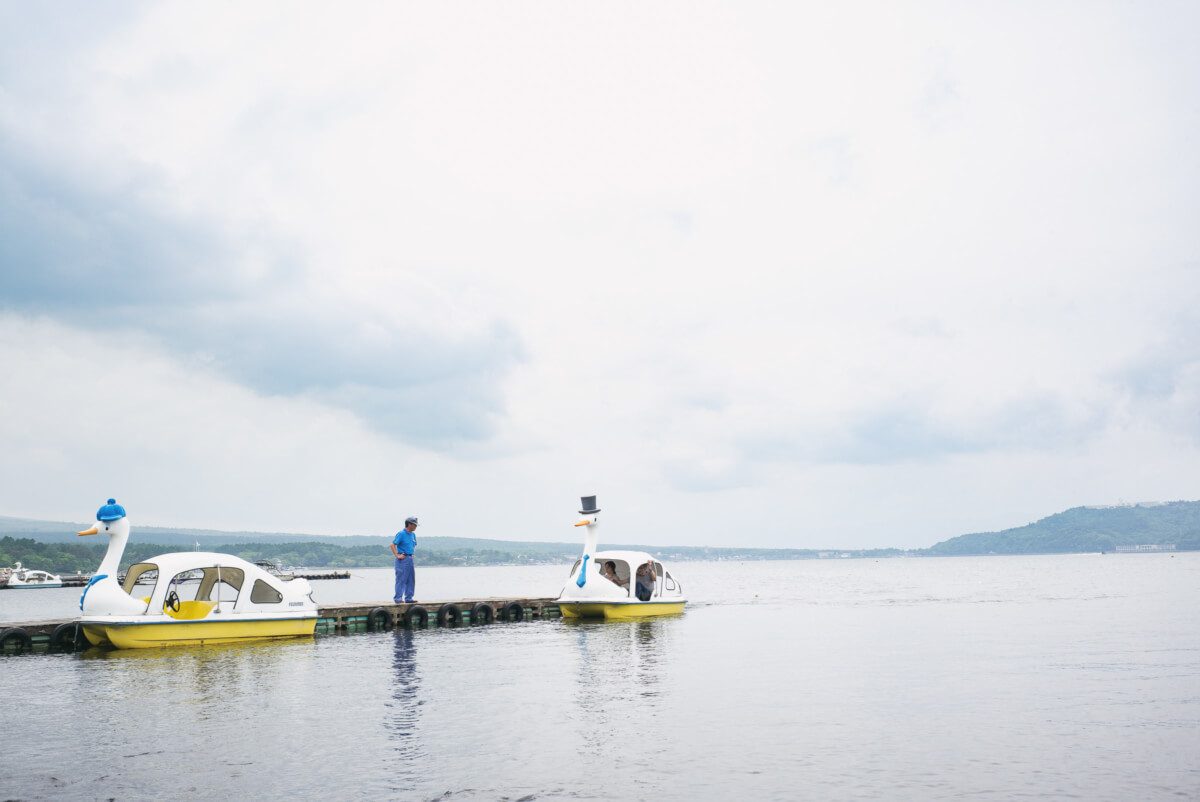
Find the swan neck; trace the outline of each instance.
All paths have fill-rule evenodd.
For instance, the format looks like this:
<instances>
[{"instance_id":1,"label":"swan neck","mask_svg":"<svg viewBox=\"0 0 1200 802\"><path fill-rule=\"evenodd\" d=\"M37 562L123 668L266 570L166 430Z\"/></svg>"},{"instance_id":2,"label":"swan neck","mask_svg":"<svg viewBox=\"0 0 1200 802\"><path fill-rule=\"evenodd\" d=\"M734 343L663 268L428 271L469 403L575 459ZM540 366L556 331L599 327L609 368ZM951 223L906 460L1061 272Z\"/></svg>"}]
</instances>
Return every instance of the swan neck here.
<instances>
[{"instance_id":1,"label":"swan neck","mask_svg":"<svg viewBox=\"0 0 1200 802\"><path fill-rule=\"evenodd\" d=\"M598 529L599 527L597 522L593 522L585 527L586 531L585 536L584 554L594 554L598 544Z\"/></svg>"},{"instance_id":2,"label":"swan neck","mask_svg":"<svg viewBox=\"0 0 1200 802\"><path fill-rule=\"evenodd\" d=\"M128 540L128 530L123 528L110 532L108 548L97 571L97 575L105 574L114 578L117 574L119 564Z\"/></svg>"}]
</instances>

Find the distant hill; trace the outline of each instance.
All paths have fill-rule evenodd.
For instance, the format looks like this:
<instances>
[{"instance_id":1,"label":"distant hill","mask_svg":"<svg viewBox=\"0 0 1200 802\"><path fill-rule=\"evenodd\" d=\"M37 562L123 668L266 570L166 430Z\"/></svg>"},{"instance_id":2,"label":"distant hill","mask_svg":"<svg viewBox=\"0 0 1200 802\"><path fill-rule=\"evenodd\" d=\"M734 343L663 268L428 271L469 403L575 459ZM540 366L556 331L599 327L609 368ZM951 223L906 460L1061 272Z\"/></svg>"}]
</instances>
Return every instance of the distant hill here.
<instances>
[{"instance_id":1,"label":"distant hill","mask_svg":"<svg viewBox=\"0 0 1200 802\"><path fill-rule=\"evenodd\" d=\"M1076 507L1021 527L995 532L966 534L939 543L922 552L934 555L1031 554L1094 552L1113 552L1119 546L1156 545L1174 545L1177 550L1200 550L1200 501L1178 501L1163 503L1147 503L1105 507Z\"/></svg>"}]
</instances>

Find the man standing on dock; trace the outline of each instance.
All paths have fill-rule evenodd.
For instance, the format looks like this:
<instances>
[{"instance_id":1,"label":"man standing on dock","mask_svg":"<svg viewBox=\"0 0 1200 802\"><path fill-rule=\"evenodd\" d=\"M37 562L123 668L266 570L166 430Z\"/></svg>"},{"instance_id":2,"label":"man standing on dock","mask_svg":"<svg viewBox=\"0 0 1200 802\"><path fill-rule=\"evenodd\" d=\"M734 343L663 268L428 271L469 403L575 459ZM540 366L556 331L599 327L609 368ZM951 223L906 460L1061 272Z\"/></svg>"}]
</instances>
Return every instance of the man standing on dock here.
<instances>
[{"instance_id":1,"label":"man standing on dock","mask_svg":"<svg viewBox=\"0 0 1200 802\"><path fill-rule=\"evenodd\" d=\"M405 522L405 528L398 532L391 543L391 549L395 558L395 585L393 603L413 603L415 588L415 568L413 555L417 542L415 532L419 520L415 517L408 517Z\"/></svg>"}]
</instances>

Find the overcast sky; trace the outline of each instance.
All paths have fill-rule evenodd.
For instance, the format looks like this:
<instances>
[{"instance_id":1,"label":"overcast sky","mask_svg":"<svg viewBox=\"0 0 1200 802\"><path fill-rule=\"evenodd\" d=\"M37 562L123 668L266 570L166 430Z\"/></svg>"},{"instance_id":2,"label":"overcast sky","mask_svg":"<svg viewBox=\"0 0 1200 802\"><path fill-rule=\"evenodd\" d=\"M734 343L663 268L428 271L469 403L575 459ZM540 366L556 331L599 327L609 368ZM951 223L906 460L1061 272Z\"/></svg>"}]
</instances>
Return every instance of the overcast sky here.
<instances>
[{"instance_id":1,"label":"overcast sky","mask_svg":"<svg viewBox=\"0 0 1200 802\"><path fill-rule=\"evenodd\" d=\"M1200 498L1200 3L1186 2L870 3L643 2L399 3L0 3L0 515L88 522L109 496L126 506L132 524L390 537L409 514L421 516L421 534L572 541L580 495L598 494L606 542L758 547L923 547L959 534L1015 527L1073 506Z\"/></svg>"}]
</instances>

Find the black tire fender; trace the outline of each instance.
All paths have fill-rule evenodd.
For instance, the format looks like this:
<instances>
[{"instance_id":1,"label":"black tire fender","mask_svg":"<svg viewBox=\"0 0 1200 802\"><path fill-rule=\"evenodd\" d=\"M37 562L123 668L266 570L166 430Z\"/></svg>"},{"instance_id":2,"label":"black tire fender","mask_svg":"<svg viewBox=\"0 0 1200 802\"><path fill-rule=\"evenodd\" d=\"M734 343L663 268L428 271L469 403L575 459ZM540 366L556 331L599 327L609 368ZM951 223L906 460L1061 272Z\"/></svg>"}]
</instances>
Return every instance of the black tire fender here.
<instances>
[{"instance_id":1,"label":"black tire fender","mask_svg":"<svg viewBox=\"0 0 1200 802\"><path fill-rule=\"evenodd\" d=\"M419 621L419 626L424 627L428 627L429 617L427 609L420 605L414 604L407 608L403 613L401 619L404 626L410 629L414 627L415 622Z\"/></svg>"},{"instance_id":2,"label":"black tire fender","mask_svg":"<svg viewBox=\"0 0 1200 802\"><path fill-rule=\"evenodd\" d=\"M393 625L393 617L390 611L383 607L376 607L367 615L367 627L369 631L378 631L382 629L391 629Z\"/></svg>"},{"instance_id":3,"label":"black tire fender","mask_svg":"<svg viewBox=\"0 0 1200 802\"><path fill-rule=\"evenodd\" d=\"M82 633L82 626L76 622L69 622L58 625L51 634L50 642L53 647L66 652L73 652L77 650Z\"/></svg>"},{"instance_id":4,"label":"black tire fender","mask_svg":"<svg viewBox=\"0 0 1200 802\"><path fill-rule=\"evenodd\" d=\"M485 602L478 602L471 607L470 618L472 624L489 624L493 623L495 615L493 607L489 604Z\"/></svg>"},{"instance_id":5,"label":"black tire fender","mask_svg":"<svg viewBox=\"0 0 1200 802\"><path fill-rule=\"evenodd\" d=\"M502 615L505 621L522 621L525 613L524 606L518 601L510 601L502 608Z\"/></svg>"},{"instance_id":6,"label":"black tire fender","mask_svg":"<svg viewBox=\"0 0 1200 802\"><path fill-rule=\"evenodd\" d=\"M4 649L10 640L14 640L18 641L22 650L30 650L32 647L32 639L29 633L25 629L18 627L11 627L0 631L0 652Z\"/></svg>"},{"instance_id":7,"label":"black tire fender","mask_svg":"<svg viewBox=\"0 0 1200 802\"><path fill-rule=\"evenodd\" d=\"M439 626L446 626L450 625L457 626L461 624L462 620L462 612L456 604L452 603L445 603L439 609L437 615L437 622Z\"/></svg>"}]
</instances>

